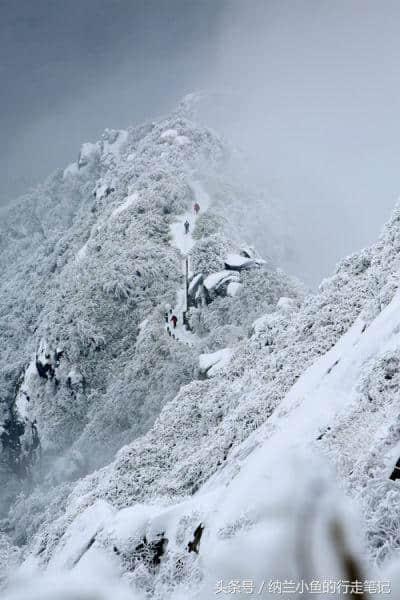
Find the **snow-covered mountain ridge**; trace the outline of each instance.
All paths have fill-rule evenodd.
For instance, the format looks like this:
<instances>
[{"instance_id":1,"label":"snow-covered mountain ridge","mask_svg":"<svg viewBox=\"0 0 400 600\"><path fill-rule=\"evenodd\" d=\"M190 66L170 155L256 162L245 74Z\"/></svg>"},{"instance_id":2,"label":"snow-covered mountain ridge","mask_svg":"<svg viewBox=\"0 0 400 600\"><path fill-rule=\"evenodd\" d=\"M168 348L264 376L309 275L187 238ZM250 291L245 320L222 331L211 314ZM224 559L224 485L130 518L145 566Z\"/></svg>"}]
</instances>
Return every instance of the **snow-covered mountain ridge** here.
<instances>
[{"instance_id":1,"label":"snow-covered mountain ridge","mask_svg":"<svg viewBox=\"0 0 400 600\"><path fill-rule=\"evenodd\" d=\"M329 522L344 524L333 475L362 508L370 558L383 559L398 547L397 519L398 483L389 479L400 440L396 400L399 388L398 373L400 209L395 210L379 241L372 247L345 259L315 295L304 297L300 285L235 239L235 213L241 210L237 190L220 174L228 152L218 136L177 115L137 130L106 133L100 144L84 145L78 163L55 175L37 195L11 210L1 230L1 266L8 279L2 315L11 314L10 326L3 317L1 330L7 352L2 360L5 423L10 410L18 423L24 418L39 438L44 460L29 452L36 437L20 436L29 456L24 469L38 462L51 471L51 481L18 497L7 516L8 544L23 544L24 569L78 570L103 561L114 566L139 597L213 597L213 585L219 580L259 578L264 569L284 578L325 575L328 567L343 575L334 541L328 537ZM188 316L192 344L168 334L163 322L166 304L176 307L175 294L182 289L182 258L190 256L193 295ZM310 489L316 489L314 510L322 514L310 539L311 573L298 559L298 515L308 507ZM208 211L193 220L193 235L177 247L175 231L199 196L199 188L210 198ZM210 357L227 349L223 364L207 378L198 366L199 357ZM10 436L2 454L19 466L18 444ZM331 563L319 553L321 543L330 548ZM227 290L232 282L242 286L232 296ZM101 454L82 464L88 450ZM90 470L94 471L74 484L72 480ZM4 473L18 490L17 478ZM57 470L51 467L51 457L57 456ZM115 459L98 470L119 449ZM8 556L19 554L8 545ZM293 499L294 481L299 495ZM324 466L328 455L331 471Z\"/></svg>"}]
</instances>

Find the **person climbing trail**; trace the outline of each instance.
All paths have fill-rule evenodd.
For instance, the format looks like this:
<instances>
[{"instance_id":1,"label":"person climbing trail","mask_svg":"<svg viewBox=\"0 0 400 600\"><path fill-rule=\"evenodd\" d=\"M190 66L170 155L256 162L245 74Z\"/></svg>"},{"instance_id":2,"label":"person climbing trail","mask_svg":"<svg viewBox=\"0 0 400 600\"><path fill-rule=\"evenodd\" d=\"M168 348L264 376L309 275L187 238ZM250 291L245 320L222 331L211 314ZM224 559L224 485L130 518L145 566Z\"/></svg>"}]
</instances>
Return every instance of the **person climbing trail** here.
<instances>
[{"instance_id":1,"label":"person climbing trail","mask_svg":"<svg viewBox=\"0 0 400 600\"><path fill-rule=\"evenodd\" d=\"M169 319L168 312L165 312L165 322L168 323Z\"/></svg>"},{"instance_id":2,"label":"person climbing trail","mask_svg":"<svg viewBox=\"0 0 400 600\"><path fill-rule=\"evenodd\" d=\"M188 261L192 250L196 243L193 234L195 234L197 220L200 215L206 214L211 202L209 195L204 189L200 182L191 180L190 186L192 194L190 200L181 213L179 213L170 225L171 243L179 252L181 263L181 275L185 276L181 284L176 291L175 302L172 304L163 304L160 321L164 330L164 335L176 340L181 344L190 347L195 346L197 337L196 332L191 330L188 326L187 319L183 317L187 310L187 290L188 280L185 274L189 275L190 270ZM162 315L168 311L168 324L162 322ZM176 315L176 320L172 317Z\"/></svg>"}]
</instances>

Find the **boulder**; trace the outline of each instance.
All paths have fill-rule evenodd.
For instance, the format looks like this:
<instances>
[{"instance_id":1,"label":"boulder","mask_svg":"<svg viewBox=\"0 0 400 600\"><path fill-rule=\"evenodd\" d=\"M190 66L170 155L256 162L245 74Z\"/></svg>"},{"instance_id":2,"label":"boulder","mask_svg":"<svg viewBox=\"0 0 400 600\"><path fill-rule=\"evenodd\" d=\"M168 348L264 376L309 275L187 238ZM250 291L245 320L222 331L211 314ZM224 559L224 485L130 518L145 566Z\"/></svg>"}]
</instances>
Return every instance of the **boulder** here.
<instances>
[{"instance_id":1,"label":"boulder","mask_svg":"<svg viewBox=\"0 0 400 600\"><path fill-rule=\"evenodd\" d=\"M234 283L241 284L238 275L234 272L228 270L224 270L210 275L204 280L203 284L207 301L211 301L216 295L225 296L228 294L228 288L229 284Z\"/></svg>"},{"instance_id":2,"label":"boulder","mask_svg":"<svg viewBox=\"0 0 400 600\"><path fill-rule=\"evenodd\" d=\"M228 296L233 297L237 296L240 292L243 286L240 282L235 281L231 281L228 285L226 290Z\"/></svg>"},{"instance_id":3,"label":"boulder","mask_svg":"<svg viewBox=\"0 0 400 600\"><path fill-rule=\"evenodd\" d=\"M232 357L233 353L232 348L224 348L213 353L205 354L201 354L199 357L199 365L200 373L208 377L212 377L218 373L222 369L228 365Z\"/></svg>"},{"instance_id":4,"label":"boulder","mask_svg":"<svg viewBox=\"0 0 400 600\"><path fill-rule=\"evenodd\" d=\"M238 276L234 273L228 270L224 270L219 272L213 273L205 279L203 284L207 291L211 292L219 287L224 283L228 283L232 281L239 281Z\"/></svg>"},{"instance_id":5,"label":"boulder","mask_svg":"<svg viewBox=\"0 0 400 600\"><path fill-rule=\"evenodd\" d=\"M87 142L82 145L79 155L78 161L78 165L79 169L80 169L94 162L99 158L100 154L100 143L91 143Z\"/></svg>"},{"instance_id":6,"label":"boulder","mask_svg":"<svg viewBox=\"0 0 400 600\"><path fill-rule=\"evenodd\" d=\"M200 295L199 293L201 289L204 278L203 274L199 273L193 277L189 283L188 294L189 305L192 306L197 304L197 300Z\"/></svg>"},{"instance_id":7,"label":"boulder","mask_svg":"<svg viewBox=\"0 0 400 600\"><path fill-rule=\"evenodd\" d=\"M241 271L247 269L258 268L262 265L267 263L262 259L256 258L249 258L245 256L238 254L229 254L225 260L225 268L229 270Z\"/></svg>"}]
</instances>

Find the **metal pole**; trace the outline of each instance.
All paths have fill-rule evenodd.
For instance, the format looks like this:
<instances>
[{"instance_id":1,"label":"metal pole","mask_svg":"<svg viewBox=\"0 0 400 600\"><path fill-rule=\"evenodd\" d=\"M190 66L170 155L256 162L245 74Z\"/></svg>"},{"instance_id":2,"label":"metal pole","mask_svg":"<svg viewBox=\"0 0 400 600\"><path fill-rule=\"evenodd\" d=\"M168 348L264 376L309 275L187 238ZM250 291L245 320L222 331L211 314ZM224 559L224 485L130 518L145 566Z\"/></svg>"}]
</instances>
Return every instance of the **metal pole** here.
<instances>
[{"instance_id":1,"label":"metal pole","mask_svg":"<svg viewBox=\"0 0 400 600\"><path fill-rule=\"evenodd\" d=\"M183 316L183 323L186 324L186 316L188 308L188 301L189 293L188 295L189 287L189 259L187 256L185 259L185 308Z\"/></svg>"}]
</instances>

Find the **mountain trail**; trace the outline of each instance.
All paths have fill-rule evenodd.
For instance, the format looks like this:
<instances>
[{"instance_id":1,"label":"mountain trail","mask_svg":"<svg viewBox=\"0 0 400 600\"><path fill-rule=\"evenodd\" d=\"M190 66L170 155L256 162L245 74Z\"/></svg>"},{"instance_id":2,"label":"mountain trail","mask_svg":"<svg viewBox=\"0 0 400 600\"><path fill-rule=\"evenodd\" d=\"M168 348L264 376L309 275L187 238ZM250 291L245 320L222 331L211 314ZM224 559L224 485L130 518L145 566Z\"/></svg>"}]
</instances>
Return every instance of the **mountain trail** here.
<instances>
[{"instance_id":1,"label":"mountain trail","mask_svg":"<svg viewBox=\"0 0 400 600\"><path fill-rule=\"evenodd\" d=\"M192 208L181 215L180 214L170 228L172 236L172 245L179 249L182 255L182 274L186 277L186 260L195 243L192 234L198 217L206 211L210 204L210 197L199 181L193 181L191 185L194 195L194 202ZM183 315L187 309L186 304L186 297L184 286L177 291L175 305L169 313L168 323L165 323L165 330L169 333L176 339L190 346L194 345L195 336L186 326L183 321ZM176 327L174 328L171 320L172 314L177 317ZM195 203L199 204L201 210L196 214L193 207ZM189 221L189 231L185 234L185 222ZM189 275L190 273L190 264L189 266Z\"/></svg>"}]
</instances>

